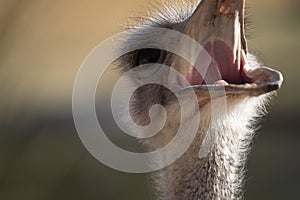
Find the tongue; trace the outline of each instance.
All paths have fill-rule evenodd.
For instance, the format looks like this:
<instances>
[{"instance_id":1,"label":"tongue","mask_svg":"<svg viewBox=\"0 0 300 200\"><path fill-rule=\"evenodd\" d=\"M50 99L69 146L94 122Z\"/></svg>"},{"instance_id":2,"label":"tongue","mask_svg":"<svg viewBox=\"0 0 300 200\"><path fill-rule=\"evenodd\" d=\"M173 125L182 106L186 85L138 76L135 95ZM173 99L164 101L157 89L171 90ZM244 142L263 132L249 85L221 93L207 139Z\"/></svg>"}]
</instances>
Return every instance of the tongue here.
<instances>
[{"instance_id":1,"label":"tongue","mask_svg":"<svg viewBox=\"0 0 300 200\"><path fill-rule=\"evenodd\" d=\"M207 70L203 73L203 69L201 65L201 59L198 60L195 67L188 73L187 78L191 85L215 84L217 85L221 84L223 85L228 83L233 84L241 84L243 81L243 75L241 72L240 66L243 66L238 62L239 60L238 58L236 62L234 62L234 57L233 50L224 42L219 40L215 40L207 43L203 48L208 52L211 57L212 61L210 65ZM203 77L199 74L205 75L205 79L203 81Z\"/></svg>"}]
</instances>

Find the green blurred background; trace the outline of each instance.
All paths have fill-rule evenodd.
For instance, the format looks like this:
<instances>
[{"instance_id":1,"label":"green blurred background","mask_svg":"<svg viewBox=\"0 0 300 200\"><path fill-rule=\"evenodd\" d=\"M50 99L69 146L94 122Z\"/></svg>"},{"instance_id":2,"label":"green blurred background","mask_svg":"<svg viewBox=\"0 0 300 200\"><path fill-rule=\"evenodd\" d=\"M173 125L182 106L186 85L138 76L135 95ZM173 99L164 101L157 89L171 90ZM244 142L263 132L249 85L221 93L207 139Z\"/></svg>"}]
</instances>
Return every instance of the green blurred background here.
<instances>
[{"instance_id":1,"label":"green blurred background","mask_svg":"<svg viewBox=\"0 0 300 200\"><path fill-rule=\"evenodd\" d=\"M74 0L26 0L0 0L0 7L0 196L2 200L21 199L31 200L76 199L151 199L151 192L145 175L134 175L117 172L102 165L88 153L80 141L75 130L71 110L71 98L74 79L79 66L92 48L111 35L120 31L122 26L133 12L147 11L148 0L116 0L104 1L88 0L84 1ZM300 0L252 0L248 2L252 25L251 32L253 37L249 42L250 48L263 60L266 65L282 71L285 77L285 83L269 115L263 122L248 164L248 172L245 196L247 200L266 199L300 199L300 130L300 110L299 103L300 67L298 63L300 59ZM105 91L98 94L105 99L107 94ZM110 81L103 81L103 85L110 85Z\"/></svg>"}]
</instances>

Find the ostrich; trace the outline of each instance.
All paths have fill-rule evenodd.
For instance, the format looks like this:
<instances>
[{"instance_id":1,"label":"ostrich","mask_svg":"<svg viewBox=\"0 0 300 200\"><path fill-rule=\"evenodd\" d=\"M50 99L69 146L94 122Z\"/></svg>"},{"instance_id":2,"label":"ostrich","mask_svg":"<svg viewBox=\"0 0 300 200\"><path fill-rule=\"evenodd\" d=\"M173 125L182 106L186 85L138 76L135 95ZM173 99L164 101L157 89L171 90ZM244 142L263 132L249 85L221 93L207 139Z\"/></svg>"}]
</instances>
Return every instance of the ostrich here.
<instances>
[{"instance_id":1,"label":"ostrich","mask_svg":"<svg viewBox=\"0 0 300 200\"><path fill-rule=\"evenodd\" d=\"M140 48L121 57L117 65L124 72L144 64L158 63L167 65L181 73L189 82L193 86L188 88L187 92L195 92L199 102L199 111L201 115L199 126L195 139L187 151L171 165L152 174L155 195L157 199L170 199L174 200L193 199L241 199L243 195L242 190L245 164L254 133L253 126L257 118L264 114L265 106L280 87L283 79L279 72L263 66L253 55L248 52L247 43L245 35L245 0L204 0L200 1L173 1L166 2L156 11L150 13L144 17L138 18L134 25L129 26L130 33L123 44L123 49L130 45L135 40L146 40L147 32L151 27L167 28L185 34L202 45L212 58L206 77L202 77L195 69L200 66L192 66L179 56L167 51L156 48ZM146 125L150 123L149 110L155 104L163 105L168 114L167 125L154 137L140 140L148 149L157 149L168 144L176 132L180 118L180 107L173 92L160 85L148 84L137 89L133 95L130 104L131 116L138 125ZM226 97L226 112L220 112L214 121L211 120L211 112L212 100L217 100L221 96ZM211 134L215 135L216 139L212 148L204 157L199 157L199 149L204 143L205 137ZM220 86L227 92L213 97L209 95L208 90L213 90L217 93ZM194 110L188 110L190 119L194 116Z\"/></svg>"}]
</instances>

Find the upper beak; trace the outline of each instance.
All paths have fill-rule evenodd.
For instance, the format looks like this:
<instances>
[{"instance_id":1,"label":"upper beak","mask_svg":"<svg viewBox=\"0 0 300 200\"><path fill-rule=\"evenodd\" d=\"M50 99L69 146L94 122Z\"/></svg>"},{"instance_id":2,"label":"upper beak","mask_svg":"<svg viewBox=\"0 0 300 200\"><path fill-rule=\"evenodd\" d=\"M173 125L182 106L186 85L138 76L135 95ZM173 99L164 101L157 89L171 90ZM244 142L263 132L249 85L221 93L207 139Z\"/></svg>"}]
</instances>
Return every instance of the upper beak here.
<instances>
[{"instance_id":1,"label":"upper beak","mask_svg":"<svg viewBox=\"0 0 300 200\"><path fill-rule=\"evenodd\" d=\"M258 96L279 89L283 82L283 78L280 72L264 67L251 66L248 62L248 49L245 34L245 25L244 21L245 11L245 0L202 0L192 15L188 20L184 29L184 33L198 42L211 55L213 62L209 67L206 75L198 76L194 69L201 66L201 63L196 66L178 65L178 59L175 59L172 66L186 77L191 83L192 87L188 87L182 90L183 93L194 91L199 97L199 101L206 99L211 99L210 94L211 91L225 91L225 95L233 94L237 95ZM220 80L226 80L228 83L220 85L216 84Z\"/></svg>"},{"instance_id":2,"label":"upper beak","mask_svg":"<svg viewBox=\"0 0 300 200\"><path fill-rule=\"evenodd\" d=\"M232 49L236 51L240 48L247 52L247 44L244 31L244 22L245 4L245 0L202 0L198 6L189 20L185 28L184 32L189 36L197 41L201 44L204 44L210 40L220 39L227 43Z\"/></svg>"}]
</instances>

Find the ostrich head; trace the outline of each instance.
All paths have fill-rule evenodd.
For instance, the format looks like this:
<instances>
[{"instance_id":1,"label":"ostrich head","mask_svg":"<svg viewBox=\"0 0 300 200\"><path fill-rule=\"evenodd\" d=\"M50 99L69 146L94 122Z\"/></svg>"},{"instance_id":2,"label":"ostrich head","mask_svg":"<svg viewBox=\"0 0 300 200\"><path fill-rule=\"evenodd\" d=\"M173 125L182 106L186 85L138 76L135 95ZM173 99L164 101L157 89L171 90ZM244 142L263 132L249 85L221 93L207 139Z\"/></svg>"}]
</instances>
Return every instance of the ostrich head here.
<instances>
[{"instance_id":1,"label":"ostrich head","mask_svg":"<svg viewBox=\"0 0 300 200\"><path fill-rule=\"evenodd\" d=\"M181 74L189 83L189 87L178 79L179 92L184 94L188 105L189 93L196 93L199 108L196 109L201 115L198 131L194 142L183 156L170 166L154 174L153 178L156 184L156 192L161 199L237 199L241 197L242 174L249 144L253 135L251 128L251 123L258 115L272 93L279 88L282 82L282 77L280 73L264 66L256 60L255 56L249 53L245 36L245 0L203 0L199 2L193 1L185 1L167 2L157 11L150 13L146 16L138 19L136 23L130 27L130 33L124 41L123 49L133 44L147 42L147 36L152 27L165 28L177 31L191 38L202 46L211 57L211 61L205 74L200 73L202 65L200 56L196 54L196 63L192 65L180 56L153 46L139 49L120 58L119 66L124 72L144 64L158 63L167 65ZM149 148L156 149L168 144L175 134L180 122L180 107L174 93L164 86L153 84L147 84L137 89L133 95L130 108L132 116L136 123L142 126L151 123L149 116L149 109L156 104L164 106L168 116L165 127L161 130L159 134L149 139L141 140ZM217 137L210 152L203 157L199 157L199 149L209 134L213 134ZM217 100L222 97L226 99L226 112L220 112L218 116L211 120L211 107L216 105L219 110ZM188 114L185 120L190 120L195 114L195 110L193 108L186 110ZM143 71L151 77L151 66ZM184 49L194 55L193 49ZM168 36L162 34L158 40ZM178 49L183 48L178 42ZM209 91L213 91L213 97ZM212 105L214 99L216 103Z\"/></svg>"}]
</instances>

